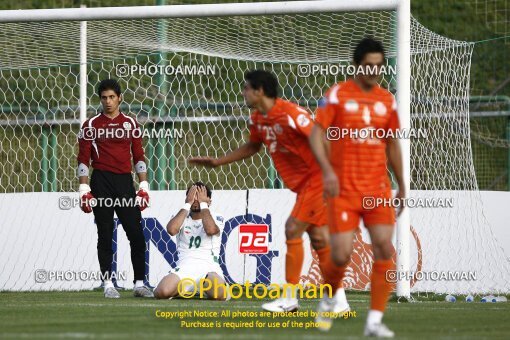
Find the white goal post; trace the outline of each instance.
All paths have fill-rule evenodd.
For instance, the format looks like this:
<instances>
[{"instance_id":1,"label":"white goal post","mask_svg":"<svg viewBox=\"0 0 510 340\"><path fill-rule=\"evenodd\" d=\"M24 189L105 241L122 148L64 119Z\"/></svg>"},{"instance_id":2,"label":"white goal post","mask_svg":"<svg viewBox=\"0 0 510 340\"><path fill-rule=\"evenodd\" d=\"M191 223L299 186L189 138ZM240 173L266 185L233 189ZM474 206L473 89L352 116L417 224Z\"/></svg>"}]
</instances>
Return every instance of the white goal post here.
<instances>
[{"instance_id":1,"label":"white goal post","mask_svg":"<svg viewBox=\"0 0 510 340\"><path fill-rule=\"evenodd\" d=\"M84 67L86 63L86 21L101 20L180 18L229 16L242 16L313 13L391 10L396 10L398 19L397 46L397 66L398 70L397 79L397 106L402 129L410 129L410 79L411 75L410 44L411 35L410 0L360 0L353 2L347 1L327 0L325 1L303 1L259 3L242 3L160 6L96 8L30 10L18 10L0 11L0 23L26 22L77 21L82 21L80 52L80 65ZM397 230L397 270L409 272L409 239L410 231L409 212L407 208L399 218ZM409 140L402 140L402 146L404 161L404 173L407 193L410 187L410 149ZM83 120L86 102L86 79L82 67L80 75L80 120ZM410 297L410 280L398 280L397 285L397 296Z\"/></svg>"},{"instance_id":2,"label":"white goal post","mask_svg":"<svg viewBox=\"0 0 510 340\"><path fill-rule=\"evenodd\" d=\"M81 31L80 58L80 121L84 120L86 100L86 77L83 73L86 69L86 21L101 20L176 18L208 17L225 16L243 16L310 13L319 13L361 11L396 10L397 14L397 66L398 70L397 79L397 105L402 129L410 129L410 80L411 74L410 47L411 31L410 0L359 0L354 2L346 1L329 0L327 1L302 1L286 2L252 3L206 4L201 5L155 6L108 8L92 8L4 11L0 12L0 23L49 21L82 21ZM399 271L409 272L409 241L410 229L409 212L407 208L399 218L397 230L397 267ZM404 161L404 173L407 193L410 187L410 149L409 140L402 140L402 146ZM398 280L397 285L397 296L410 297L410 280Z\"/></svg>"}]
</instances>

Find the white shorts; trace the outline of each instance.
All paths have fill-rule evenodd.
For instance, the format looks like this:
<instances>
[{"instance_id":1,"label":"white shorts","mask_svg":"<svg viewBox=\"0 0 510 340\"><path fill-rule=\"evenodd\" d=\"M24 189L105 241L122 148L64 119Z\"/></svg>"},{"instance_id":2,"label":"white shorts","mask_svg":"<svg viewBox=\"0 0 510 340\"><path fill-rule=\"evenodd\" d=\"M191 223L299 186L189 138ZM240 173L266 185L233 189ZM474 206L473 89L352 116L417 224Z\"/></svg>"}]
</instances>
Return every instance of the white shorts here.
<instances>
[{"instance_id":1,"label":"white shorts","mask_svg":"<svg viewBox=\"0 0 510 340\"><path fill-rule=\"evenodd\" d=\"M205 279L208 273L213 272L217 274L224 281L225 281L222 270L218 263L214 262L210 263L203 261L192 259L188 260L180 261L177 263L176 267L171 269L169 273L176 274L181 280L186 279L190 279L195 281L196 286L198 287L201 279ZM192 291L194 286L189 285L187 290Z\"/></svg>"}]
</instances>

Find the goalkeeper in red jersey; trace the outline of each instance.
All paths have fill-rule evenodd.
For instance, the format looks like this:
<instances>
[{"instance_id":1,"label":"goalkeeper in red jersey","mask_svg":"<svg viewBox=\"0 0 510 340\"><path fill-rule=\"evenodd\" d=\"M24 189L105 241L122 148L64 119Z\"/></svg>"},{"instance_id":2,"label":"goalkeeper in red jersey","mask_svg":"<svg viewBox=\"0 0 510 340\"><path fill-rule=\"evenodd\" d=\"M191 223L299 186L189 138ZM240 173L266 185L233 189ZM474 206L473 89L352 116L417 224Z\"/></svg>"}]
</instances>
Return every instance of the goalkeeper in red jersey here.
<instances>
[{"instance_id":1,"label":"goalkeeper in red jersey","mask_svg":"<svg viewBox=\"0 0 510 340\"><path fill-rule=\"evenodd\" d=\"M215 167L238 161L250 157L259 152L261 145L265 144L277 170L287 187L297 194L297 199L291 214L286 223L285 228L287 250L285 275L287 282L294 285L298 285L304 257L302 235L306 230L310 237L312 245L319 257L319 263L325 282L337 287L336 277L331 278L328 274L336 271L330 259L329 234L326 224L325 205L322 195L322 183L320 169L314 159L308 144L308 137L314 124L308 112L294 103L278 98L278 81L272 73L260 70L245 73L245 82L243 93L246 103L253 110L249 127L250 133L249 141L230 153L218 158L202 157L190 158L190 164ZM265 310L276 312L293 311L299 307L295 289L284 292L284 297L262 305ZM334 295L338 312L350 310L342 287Z\"/></svg>"},{"instance_id":2,"label":"goalkeeper in red jersey","mask_svg":"<svg viewBox=\"0 0 510 340\"><path fill-rule=\"evenodd\" d=\"M131 259L134 271L134 297L153 297L152 291L144 285L145 273L145 257L146 245L141 222L141 210L146 208L149 198L148 194L149 190L146 173L147 172L140 129L135 119L121 112L119 108L122 98L120 86L116 80L107 79L100 82L97 90L104 111L85 121L79 134L78 175L80 184L79 188L82 210L86 213L94 212L95 221L97 225L98 237L97 249L100 268L104 278L104 297L109 298L119 298L120 295L113 285L111 269L113 255L112 242L114 227L114 212L116 213L125 231L131 247ZM132 160L140 182L138 193L133 186L132 167ZM89 164L91 160L93 169L89 187ZM94 197L98 203L95 207L91 207Z\"/></svg>"}]
</instances>

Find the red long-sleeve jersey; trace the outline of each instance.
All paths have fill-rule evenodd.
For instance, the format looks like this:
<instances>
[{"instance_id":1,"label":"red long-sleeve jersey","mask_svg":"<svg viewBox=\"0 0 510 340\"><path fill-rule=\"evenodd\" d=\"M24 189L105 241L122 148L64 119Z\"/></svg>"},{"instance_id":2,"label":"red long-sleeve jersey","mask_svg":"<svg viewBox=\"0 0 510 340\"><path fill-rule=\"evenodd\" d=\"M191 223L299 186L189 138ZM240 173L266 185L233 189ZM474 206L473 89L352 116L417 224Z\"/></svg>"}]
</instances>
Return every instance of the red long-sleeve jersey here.
<instances>
[{"instance_id":1,"label":"red long-sleeve jersey","mask_svg":"<svg viewBox=\"0 0 510 340\"><path fill-rule=\"evenodd\" d=\"M92 159L92 168L120 174L131 173L132 169L132 164L136 164L140 161L145 162L144 152L142 144L142 132L135 119L122 113L112 119L101 113L85 121L78 136L79 152L77 159L79 164L85 164L88 168Z\"/></svg>"}]
</instances>

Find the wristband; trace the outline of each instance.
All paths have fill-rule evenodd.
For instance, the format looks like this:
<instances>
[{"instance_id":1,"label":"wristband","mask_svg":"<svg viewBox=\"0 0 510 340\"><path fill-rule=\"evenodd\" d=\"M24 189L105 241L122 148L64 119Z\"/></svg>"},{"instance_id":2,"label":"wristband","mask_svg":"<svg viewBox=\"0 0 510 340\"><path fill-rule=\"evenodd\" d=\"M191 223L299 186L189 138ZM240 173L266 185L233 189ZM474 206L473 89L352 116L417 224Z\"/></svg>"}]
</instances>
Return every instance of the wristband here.
<instances>
[{"instance_id":1,"label":"wristband","mask_svg":"<svg viewBox=\"0 0 510 340\"><path fill-rule=\"evenodd\" d=\"M189 203L185 203L183 207L181 208L189 212L191 207L191 204Z\"/></svg>"},{"instance_id":2,"label":"wristband","mask_svg":"<svg viewBox=\"0 0 510 340\"><path fill-rule=\"evenodd\" d=\"M88 166L82 163L80 163L78 167L78 172L77 170L78 178L84 176L89 176L89 170Z\"/></svg>"},{"instance_id":3,"label":"wristband","mask_svg":"<svg viewBox=\"0 0 510 340\"><path fill-rule=\"evenodd\" d=\"M137 173L143 173L147 172L147 167L145 162L143 161L138 161L135 165L136 174Z\"/></svg>"},{"instance_id":4,"label":"wristband","mask_svg":"<svg viewBox=\"0 0 510 340\"><path fill-rule=\"evenodd\" d=\"M207 203L205 202L201 202L200 204L200 208L201 210L204 209L209 209L209 207Z\"/></svg>"}]
</instances>

